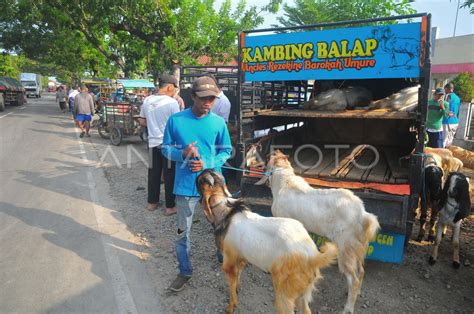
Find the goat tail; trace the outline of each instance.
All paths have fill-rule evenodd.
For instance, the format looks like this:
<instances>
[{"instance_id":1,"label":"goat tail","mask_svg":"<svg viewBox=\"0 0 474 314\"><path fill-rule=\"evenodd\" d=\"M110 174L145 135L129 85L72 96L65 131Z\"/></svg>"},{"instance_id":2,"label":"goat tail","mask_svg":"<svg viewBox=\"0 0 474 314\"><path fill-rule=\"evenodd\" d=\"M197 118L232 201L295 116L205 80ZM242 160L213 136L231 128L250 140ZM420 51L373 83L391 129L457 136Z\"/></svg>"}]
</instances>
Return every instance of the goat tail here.
<instances>
[{"instance_id":1,"label":"goat tail","mask_svg":"<svg viewBox=\"0 0 474 314\"><path fill-rule=\"evenodd\" d=\"M376 216L371 213L364 213L363 224L363 228L365 236L365 245L368 245L368 242L372 241L375 239L376 235L380 228L380 225Z\"/></svg>"},{"instance_id":2,"label":"goat tail","mask_svg":"<svg viewBox=\"0 0 474 314\"><path fill-rule=\"evenodd\" d=\"M331 264L335 263L338 253L338 251L337 246L329 242L326 242L320 249L320 254L316 254L318 255L312 260L311 264L312 268L319 269L325 268L331 265Z\"/></svg>"}]
</instances>

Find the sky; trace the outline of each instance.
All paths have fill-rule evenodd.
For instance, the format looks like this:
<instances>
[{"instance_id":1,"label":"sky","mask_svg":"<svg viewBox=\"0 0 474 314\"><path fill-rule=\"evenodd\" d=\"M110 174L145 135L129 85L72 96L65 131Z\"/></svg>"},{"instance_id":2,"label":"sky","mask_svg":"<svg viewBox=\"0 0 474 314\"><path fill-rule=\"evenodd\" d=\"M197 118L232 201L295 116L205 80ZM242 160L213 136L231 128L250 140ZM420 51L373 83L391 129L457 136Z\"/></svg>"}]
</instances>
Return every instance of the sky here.
<instances>
[{"instance_id":1,"label":"sky","mask_svg":"<svg viewBox=\"0 0 474 314\"><path fill-rule=\"evenodd\" d=\"M456 9L458 0L415 0L412 6L419 13L432 13L432 26L438 28L438 38L452 37L453 35L456 16ZM456 36L474 34L474 15L469 14L469 10L465 8L459 9L456 27ZM282 15L280 11L278 15L268 14L264 14L265 22L260 28L265 28L269 27L273 24L278 24L276 18L277 16ZM247 2L259 7L268 3L268 0L252 0ZM224 0L215 0L215 7L218 9ZM292 0L282 1L288 4L293 4ZM232 0L232 3L237 3L239 0ZM461 4L465 1L464 0L460 0Z\"/></svg>"}]
</instances>

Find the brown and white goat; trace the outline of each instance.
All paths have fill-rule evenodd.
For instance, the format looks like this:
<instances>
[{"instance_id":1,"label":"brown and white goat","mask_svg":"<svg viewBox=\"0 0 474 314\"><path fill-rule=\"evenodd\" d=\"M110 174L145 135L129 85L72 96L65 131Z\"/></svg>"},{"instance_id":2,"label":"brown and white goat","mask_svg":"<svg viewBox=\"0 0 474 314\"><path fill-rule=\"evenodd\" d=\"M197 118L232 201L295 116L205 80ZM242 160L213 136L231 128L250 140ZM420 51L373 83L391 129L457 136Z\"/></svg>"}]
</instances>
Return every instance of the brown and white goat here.
<instances>
[{"instance_id":1,"label":"brown and white goat","mask_svg":"<svg viewBox=\"0 0 474 314\"><path fill-rule=\"evenodd\" d=\"M308 304L311 300L314 285L320 277L320 269L328 266L335 261L337 250L334 245L329 244L324 253L320 253L306 230L301 223L293 219L264 217L252 212L244 205L242 200L230 198L222 176L213 170L207 169L199 175L196 182L206 217L213 226L217 245L224 257L222 269L226 276L230 292L230 298L226 313L233 313L234 309L237 304L237 292L240 281L240 273L248 262L263 270L271 273L273 285L275 290L275 306L278 313L294 313L295 306L303 313L311 313Z\"/></svg>"},{"instance_id":2,"label":"brown and white goat","mask_svg":"<svg viewBox=\"0 0 474 314\"><path fill-rule=\"evenodd\" d=\"M257 184L262 184L268 181L273 195L272 212L273 216L293 218L303 223L307 230L327 238L338 246L338 260L339 270L346 275L348 286L348 296L344 311L352 313L364 276L364 260L369 241L375 238L377 232L380 227L376 216L365 211L362 200L349 190L345 189L314 189L301 177L296 175L287 157L277 150L270 155L265 168L270 174L262 178Z\"/></svg>"}]
</instances>

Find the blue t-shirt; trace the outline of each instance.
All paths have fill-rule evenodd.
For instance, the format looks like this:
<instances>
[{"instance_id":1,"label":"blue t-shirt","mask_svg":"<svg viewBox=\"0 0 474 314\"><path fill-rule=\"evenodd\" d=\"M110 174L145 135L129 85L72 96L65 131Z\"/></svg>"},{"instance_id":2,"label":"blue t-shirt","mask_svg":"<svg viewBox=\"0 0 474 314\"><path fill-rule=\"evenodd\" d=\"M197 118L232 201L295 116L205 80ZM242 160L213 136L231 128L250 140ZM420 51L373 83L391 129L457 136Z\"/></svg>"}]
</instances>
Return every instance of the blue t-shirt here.
<instances>
[{"instance_id":1,"label":"blue t-shirt","mask_svg":"<svg viewBox=\"0 0 474 314\"><path fill-rule=\"evenodd\" d=\"M454 113L454 115L443 118L443 124L458 124L459 122L458 118L459 114L459 109L461 102L459 97L454 93L451 93L447 95L445 100L449 102L449 111Z\"/></svg>"},{"instance_id":2,"label":"blue t-shirt","mask_svg":"<svg viewBox=\"0 0 474 314\"><path fill-rule=\"evenodd\" d=\"M213 168L220 172L220 168L227 160L231 156L232 148L229 133L224 119L211 112L207 115L201 118L195 117L190 108L172 115L166 124L162 147L162 152L164 156L171 160L176 161L176 165L174 189L174 194L182 196L190 196L195 197L199 196L196 186L196 179L200 172L192 172L189 168L188 161L183 158L183 150L194 141L200 156L204 163L204 169Z\"/></svg>"}]
</instances>

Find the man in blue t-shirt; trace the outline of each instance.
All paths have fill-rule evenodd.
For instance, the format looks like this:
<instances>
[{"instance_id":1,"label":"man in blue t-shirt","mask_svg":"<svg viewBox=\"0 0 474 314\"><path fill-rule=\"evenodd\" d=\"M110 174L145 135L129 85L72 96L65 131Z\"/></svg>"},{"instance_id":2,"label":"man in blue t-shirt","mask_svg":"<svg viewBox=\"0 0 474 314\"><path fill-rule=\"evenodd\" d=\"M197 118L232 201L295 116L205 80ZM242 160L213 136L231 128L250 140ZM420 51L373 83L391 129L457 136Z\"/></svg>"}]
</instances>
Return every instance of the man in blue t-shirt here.
<instances>
[{"instance_id":1,"label":"man in blue t-shirt","mask_svg":"<svg viewBox=\"0 0 474 314\"><path fill-rule=\"evenodd\" d=\"M446 91L445 101L449 102L449 115L443 119L442 124L443 122L443 128L444 146L442 147L447 147L451 145L454 139L459 122L459 110L461 102L459 97L454 93L454 87L452 83L449 83L444 86L445 93Z\"/></svg>"},{"instance_id":2,"label":"man in blue t-shirt","mask_svg":"<svg viewBox=\"0 0 474 314\"><path fill-rule=\"evenodd\" d=\"M177 226L176 252L179 265L179 274L168 289L176 292L181 291L192 276L192 267L190 259L190 234L194 211L198 205L199 195L195 183L197 177L203 169L213 168L220 172L220 168L231 155L232 149L229 133L224 119L211 112L214 103L220 92L215 82L212 78L205 76L195 80L192 89L193 106L170 117L166 125L162 148L162 152L165 157L176 162L174 192L176 196Z\"/></svg>"}]
</instances>

